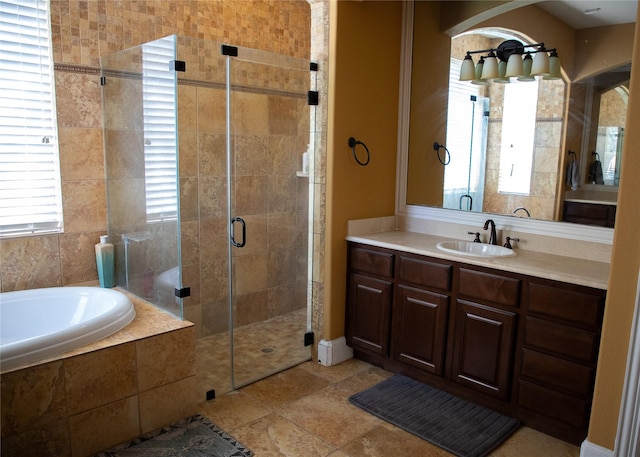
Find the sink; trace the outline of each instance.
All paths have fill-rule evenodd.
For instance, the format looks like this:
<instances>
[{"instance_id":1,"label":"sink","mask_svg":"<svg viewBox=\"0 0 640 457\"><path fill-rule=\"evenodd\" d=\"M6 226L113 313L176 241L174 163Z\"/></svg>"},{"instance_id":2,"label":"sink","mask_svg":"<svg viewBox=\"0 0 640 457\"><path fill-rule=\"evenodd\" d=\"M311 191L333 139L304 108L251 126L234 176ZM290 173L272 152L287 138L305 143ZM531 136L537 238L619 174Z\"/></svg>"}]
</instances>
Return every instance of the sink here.
<instances>
[{"instance_id":1,"label":"sink","mask_svg":"<svg viewBox=\"0 0 640 457\"><path fill-rule=\"evenodd\" d=\"M442 251L465 256L486 258L503 257L508 257L517 255L515 251L501 246L482 243L478 243L467 241L445 241L437 244L437 248Z\"/></svg>"}]
</instances>

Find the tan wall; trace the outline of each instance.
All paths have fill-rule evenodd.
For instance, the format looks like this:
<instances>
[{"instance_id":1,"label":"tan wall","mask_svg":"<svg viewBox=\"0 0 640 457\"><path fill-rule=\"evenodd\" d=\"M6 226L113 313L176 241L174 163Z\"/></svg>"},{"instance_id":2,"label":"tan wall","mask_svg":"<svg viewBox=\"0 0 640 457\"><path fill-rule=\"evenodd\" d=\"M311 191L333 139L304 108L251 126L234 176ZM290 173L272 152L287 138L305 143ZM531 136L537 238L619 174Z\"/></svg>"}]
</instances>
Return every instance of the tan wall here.
<instances>
[{"instance_id":1,"label":"tan wall","mask_svg":"<svg viewBox=\"0 0 640 457\"><path fill-rule=\"evenodd\" d=\"M614 449L620 403L624 381L630 332L635 305L635 298L640 268L640 243L638 243L638 227L640 227L640 216L637 197L640 193L640 131L632 127L640 124L640 66L634 65L631 71L631 79L626 134L623 150L622 168L617 210L608 293L605 308L604 324L600 348L600 355L588 438L591 442L610 449ZM640 34L635 34L633 53L633 61L640 62Z\"/></svg>"},{"instance_id":2,"label":"tan wall","mask_svg":"<svg viewBox=\"0 0 640 457\"><path fill-rule=\"evenodd\" d=\"M414 28L414 41L410 114L411 118L409 137L409 155L407 173L407 190L406 201L410 204L442 205L443 194L444 166L439 162L436 154L432 147L435 142L446 145L446 115L448 100L449 65L447 59L439 65L433 65L434 60L433 56L448 56L451 51L451 40L449 36L439 31L439 19L440 4L436 2L416 2L415 7L415 22L421 26ZM439 152L444 155L444 149Z\"/></svg>"},{"instance_id":3,"label":"tan wall","mask_svg":"<svg viewBox=\"0 0 640 457\"><path fill-rule=\"evenodd\" d=\"M327 176L327 192L326 211L327 215L325 272L327 280L325 291L325 339L330 340L344 335L346 272L346 230L347 220L390 215L394 214L399 75L402 2L366 1L362 2L330 2L330 71ZM351 136L365 143L371 152L371 162L363 168L355 162L347 143ZM360 146L357 151L362 154Z\"/></svg>"},{"instance_id":4,"label":"tan wall","mask_svg":"<svg viewBox=\"0 0 640 457\"><path fill-rule=\"evenodd\" d=\"M310 7L306 1L255 1L239 2L200 0L177 2L138 0L115 2L108 0L87 1L65 0L51 0L52 33L55 65L75 65L55 71L64 221L64 233L59 234L13 238L0 241L0 291L6 291L73 284L97 279L93 246L107 230L107 220L104 173L101 97L98 68L100 57L171 34L191 36L308 59L310 50Z\"/></svg>"},{"instance_id":5,"label":"tan wall","mask_svg":"<svg viewBox=\"0 0 640 457\"><path fill-rule=\"evenodd\" d=\"M574 80L578 81L588 77L629 63L633 51L632 46L635 29L635 23L585 29L576 32L575 53L575 67Z\"/></svg>"}]
</instances>

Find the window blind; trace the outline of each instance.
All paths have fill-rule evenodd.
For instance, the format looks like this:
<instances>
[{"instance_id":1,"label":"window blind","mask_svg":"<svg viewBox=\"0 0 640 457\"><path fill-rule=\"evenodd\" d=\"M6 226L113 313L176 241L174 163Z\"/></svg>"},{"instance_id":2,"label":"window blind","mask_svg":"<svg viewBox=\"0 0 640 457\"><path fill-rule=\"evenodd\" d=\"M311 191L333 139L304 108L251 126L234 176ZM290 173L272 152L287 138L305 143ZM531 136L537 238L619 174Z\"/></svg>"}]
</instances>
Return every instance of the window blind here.
<instances>
[{"instance_id":1,"label":"window blind","mask_svg":"<svg viewBox=\"0 0 640 457\"><path fill-rule=\"evenodd\" d=\"M177 218L178 196L177 166L176 95L176 85L177 81L175 71L170 68L170 62L175 59L175 46L172 38L168 37L143 45L143 106L146 215L148 222Z\"/></svg>"},{"instance_id":2,"label":"window blind","mask_svg":"<svg viewBox=\"0 0 640 457\"><path fill-rule=\"evenodd\" d=\"M49 3L44 0L0 0L0 235L10 235L48 231L60 231L62 227L62 213L53 66L49 20Z\"/></svg>"}]
</instances>

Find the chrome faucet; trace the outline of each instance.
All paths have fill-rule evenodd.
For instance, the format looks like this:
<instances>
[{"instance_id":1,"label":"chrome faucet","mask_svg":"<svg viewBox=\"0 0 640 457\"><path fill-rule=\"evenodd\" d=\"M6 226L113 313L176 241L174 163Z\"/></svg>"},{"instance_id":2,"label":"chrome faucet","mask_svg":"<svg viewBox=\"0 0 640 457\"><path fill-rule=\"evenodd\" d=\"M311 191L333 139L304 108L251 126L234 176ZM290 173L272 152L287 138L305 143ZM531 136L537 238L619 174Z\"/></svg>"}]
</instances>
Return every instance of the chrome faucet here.
<instances>
[{"instance_id":1,"label":"chrome faucet","mask_svg":"<svg viewBox=\"0 0 640 457\"><path fill-rule=\"evenodd\" d=\"M494 221L492 219L488 219L485 223L483 229L486 230L491 226L490 236L489 239L488 244L496 245L498 244L496 230Z\"/></svg>"}]
</instances>

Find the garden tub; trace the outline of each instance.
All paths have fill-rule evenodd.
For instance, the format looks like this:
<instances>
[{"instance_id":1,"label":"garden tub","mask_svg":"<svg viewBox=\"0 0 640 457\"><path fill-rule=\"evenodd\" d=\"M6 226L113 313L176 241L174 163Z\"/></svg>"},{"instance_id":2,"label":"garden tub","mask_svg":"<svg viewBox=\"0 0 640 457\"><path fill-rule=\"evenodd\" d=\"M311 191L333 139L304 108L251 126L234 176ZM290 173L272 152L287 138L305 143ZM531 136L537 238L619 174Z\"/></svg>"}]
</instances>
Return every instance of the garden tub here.
<instances>
[{"instance_id":1,"label":"garden tub","mask_svg":"<svg viewBox=\"0 0 640 457\"><path fill-rule=\"evenodd\" d=\"M116 290L93 287L55 287L9 292L0 294L0 370L6 371L95 342L120 330L130 323L135 317L134 305L126 295Z\"/></svg>"}]
</instances>

